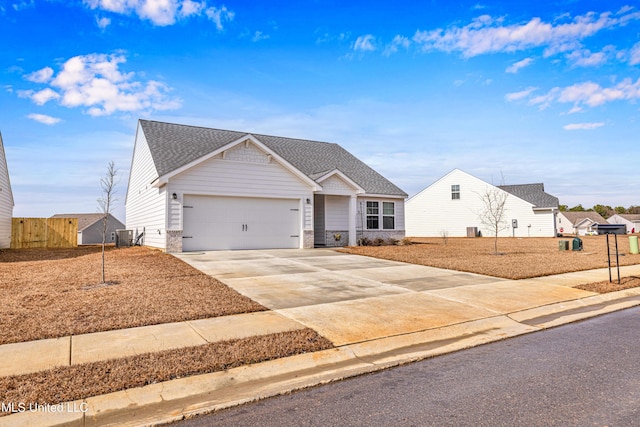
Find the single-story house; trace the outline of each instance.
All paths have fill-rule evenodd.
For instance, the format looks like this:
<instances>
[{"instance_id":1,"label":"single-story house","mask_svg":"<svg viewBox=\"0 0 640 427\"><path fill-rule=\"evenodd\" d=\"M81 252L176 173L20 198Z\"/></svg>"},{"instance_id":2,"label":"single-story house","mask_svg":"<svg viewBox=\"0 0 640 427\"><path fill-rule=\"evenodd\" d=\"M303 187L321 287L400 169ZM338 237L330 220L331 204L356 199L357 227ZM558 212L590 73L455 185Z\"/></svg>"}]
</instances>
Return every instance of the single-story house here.
<instances>
[{"instance_id":1,"label":"single-story house","mask_svg":"<svg viewBox=\"0 0 640 427\"><path fill-rule=\"evenodd\" d=\"M0 249L11 247L12 219L13 215L14 201L9 176L7 161L3 144L2 136L0 133Z\"/></svg>"},{"instance_id":2,"label":"single-story house","mask_svg":"<svg viewBox=\"0 0 640 427\"><path fill-rule=\"evenodd\" d=\"M611 224L626 224L627 233L640 233L640 214L615 214L608 218L607 217L607 222Z\"/></svg>"},{"instance_id":3,"label":"single-story house","mask_svg":"<svg viewBox=\"0 0 640 427\"><path fill-rule=\"evenodd\" d=\"M103 237L103 213L86 213L84 214L57 214L52 216L52 218L78 218L78 245L101 244ZM107 219L107 226L105 243L115 243L116 239L116 230L125 229L125 224L113 216L112 214L108 214Z\"/></svg>"},{"instance_id":4,"label":"single-story house","mask_svg":"<svg viewBox=\"0 0 640 427\"><path fill-rule=\"evenodd\" d=\"M601 215L594 211L581 211L577 212L567 211L559 212L557 216L557 225L558 233L563 234L567 234L582 235L595 234L597 231L595 226L593 225L607 222Z\"/></svg>"},{"instance_id":5,"label":"single-story house","mask_svg":"<svg viewBox=\"0 0 640 427\"><path fill-rule=\"evenodd\" d=\"M404 207L406 193L337 144L143 120L139 120L136 135L126 199L126 227L137 236L143 233L142 244L173 252L208 250L289 248L355 245L359 238L403 238L405 234Z\"/></svg>"},{"instance_id":6,"label":"single-story house","mask_svg":"<svg viewBox=\"0 0 640 427\"><path fill-rule=\"evenodd\" d=\"M519 237L551 237L556 235L555 226L555 218L559 205L558 199L544 191L544 185L540 183L534 184L495 186L458 169L455 169L407 200L405 205L406 217L406 232L408 236L421 237L437 237L441 236L460 237L479 235L487 236L494 235L495 231L482 224L481 216L486 209L482 195L491 194L504 195L505 201L503 220L504 226L498 235L504 237L512 236Z\"/></svg>"}]
</instances>

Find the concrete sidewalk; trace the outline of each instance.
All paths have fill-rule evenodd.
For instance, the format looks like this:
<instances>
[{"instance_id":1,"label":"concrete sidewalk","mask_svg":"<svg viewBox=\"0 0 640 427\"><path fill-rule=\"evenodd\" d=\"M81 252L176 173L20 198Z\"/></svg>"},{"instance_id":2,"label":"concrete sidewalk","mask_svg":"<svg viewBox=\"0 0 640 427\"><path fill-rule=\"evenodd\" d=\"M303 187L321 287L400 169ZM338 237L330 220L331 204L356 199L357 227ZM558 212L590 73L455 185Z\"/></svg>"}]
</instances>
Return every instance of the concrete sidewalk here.
<instances>
[{"instance_id":1,"label":"concrete sidewalk","mask_svg":"<svg viewBox=\"0 0 640 427\"><path fill-rule=\"evenodd\" d=\"M165 422L303 388L559 325L640 304L640 287L601 295L572 288L576 284L608 280L608 271L604 269L516 281L342 254L327 250L306 251L246 251L182 254L181 258L273 310L266 312L152 326L0 346L0 375L34 372L49 368L207 343L224 339L311 327L334 343L335 349L287 358L205 375L196 376L90 398L70 404L72 408L83 407L87 411L27 412L0 417L0 425L144 425ZM620 268L623 276L640 275L640 265Z\"/></svg>"}]
</instances>

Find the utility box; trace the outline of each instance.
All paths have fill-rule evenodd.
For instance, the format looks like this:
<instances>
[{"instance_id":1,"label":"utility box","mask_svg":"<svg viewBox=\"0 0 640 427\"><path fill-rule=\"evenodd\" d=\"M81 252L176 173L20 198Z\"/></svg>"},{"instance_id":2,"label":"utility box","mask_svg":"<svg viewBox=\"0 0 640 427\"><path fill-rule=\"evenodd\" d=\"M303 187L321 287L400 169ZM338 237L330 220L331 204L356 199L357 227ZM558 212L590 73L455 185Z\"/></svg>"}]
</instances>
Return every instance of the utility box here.
<instances>
[{"instance_id":1,"label":"utility box","mask_svg":"<svg viewBox=\"0 0 640 427\"><path fill-rule=\"evenodd\" d=\"M573 239L572 244L572 251L582 251L583 249L583 244L582 239L576 237L576 238Z\"/></svg>"},{"instance_id":2,"label":"utility box","mask_svg":"<svg viewBox=\"0 0 640 427\"><path fill-rule=\"evenodd\" d=\"M567 240L561 240L557 243L559 243L559 251L568 251L569 249L569 241Z\"/></svg>"},{"instance_id":3,"label":"utility box","mask_svg":"<svg viewBox=\"0 0 640 427\"><path fill-rule=\"evenodd\" d=\"M116 232L116 248L129 247L132 245L133 237L133 230L119 229Z\"/></svg>"},{"instance_id":4,"label":"utility box","mask_svg":"<svg viewBox=\"0 0 640 427\"><path fill-rule=\"evenodd\" d=\"M638 240L638 236L630 236L629 239L630 249L630 253L633 254L639 254L639 247Z\"/></svg>"},{"instance_id":5,"label":"utility box","mask_svg":"<svg viewBox=\"0 0 640 427\"><path fill-rule=\"evenodd\" d=\"M476 227L466 227L467 237L478 237L478 228Z\"/></svg>"}]
</instances>

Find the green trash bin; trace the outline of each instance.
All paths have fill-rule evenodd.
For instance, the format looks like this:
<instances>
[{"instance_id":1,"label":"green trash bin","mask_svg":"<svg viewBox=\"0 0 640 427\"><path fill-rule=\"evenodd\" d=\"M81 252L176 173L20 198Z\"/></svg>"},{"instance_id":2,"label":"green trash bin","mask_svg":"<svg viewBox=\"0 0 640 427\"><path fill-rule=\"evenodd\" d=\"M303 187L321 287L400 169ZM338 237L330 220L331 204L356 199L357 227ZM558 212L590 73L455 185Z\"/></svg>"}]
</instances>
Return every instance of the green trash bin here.
<instances>
[{"instance_id":1,"label":"green trash bin","mask_svg":"<svg viewBox=\"0 0 640 427\"><path fill-rule=\"evenodd\" d=\"M569 241L565 240L561 240L558 242L559 250L560 251L567 251L569 248Z\"/></svg>"},{"instance_id":2,"label":"green trash bin","mask_svg":"<svg viewBox=\"0 0 640 427\"><path fill-rule=\"evenodd\" d=\"M638 236L629 236L630 252L632 254L639 254Z\"/></svg>"},{"instance_id":3,"label":"green trash bin","mask_svg":"<svg viewBox=\"0 0 640 427\"><path fill-rule=\"evenodd\" d=\"M582 251L583 249L583 244L582 239L581 239L577 237L573 239L572 244L572 250L575 251Z\"/></svg>"}]
</instances>

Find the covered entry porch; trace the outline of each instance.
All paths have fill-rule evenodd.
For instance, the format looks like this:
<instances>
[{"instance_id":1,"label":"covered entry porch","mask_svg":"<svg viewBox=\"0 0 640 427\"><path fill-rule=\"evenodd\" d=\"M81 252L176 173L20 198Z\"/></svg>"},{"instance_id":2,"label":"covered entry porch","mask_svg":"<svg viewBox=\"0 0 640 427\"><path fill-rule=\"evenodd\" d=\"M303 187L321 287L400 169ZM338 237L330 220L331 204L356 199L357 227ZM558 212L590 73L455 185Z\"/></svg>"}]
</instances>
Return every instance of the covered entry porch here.
<instances>
[{"instance_id":1,"label":"covered entry porch","mask_svg":"<svg viewBox=\"0 0 640 427\"><path fill-rule=\"evenodd\" d=\"M316 194L314 196L314 247L339 247L356 244L356 196Z\"/></svg>"}]
</instances>

